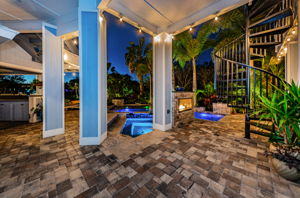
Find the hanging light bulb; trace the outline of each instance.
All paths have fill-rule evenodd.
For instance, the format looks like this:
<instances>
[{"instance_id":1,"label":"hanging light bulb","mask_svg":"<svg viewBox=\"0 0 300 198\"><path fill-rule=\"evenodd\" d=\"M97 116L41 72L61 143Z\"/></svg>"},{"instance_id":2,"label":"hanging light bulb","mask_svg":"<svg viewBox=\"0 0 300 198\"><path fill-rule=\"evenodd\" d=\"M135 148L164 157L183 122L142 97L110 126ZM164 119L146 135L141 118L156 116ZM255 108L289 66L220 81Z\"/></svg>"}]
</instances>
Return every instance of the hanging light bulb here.
<instances>
[{"instance_id":1,"label":"hanging light bulb","mask_svg":"<svg viewBox=\"0 0 300 198\"><path fill-rule=\"evenodd\" d=\"M189 31L192 32L193 30L192 26L191 28L190 26Z\"/></svg>"},{"instance_id":2,"label":"hanging light bulb","mask_svg":"<svg viewBox=\"0 0 300 198\"><path fill-rule=\"evenodd\" d=\"M120 17L119 20L121 22L123 22L123 17Z\"/></svg>"},{"instance_id":3,"label":"hanging light bulb","mask_svg":"<svg viewBox=\"0 0 300 198\"><path fill-rule=\"evenodd\" d=\"M142 30L140 26L138 32L141 33L142 33Z\"/></svg>"},{"instance_id":4,"label":"hanging light bulb","mask_svg":"<svg viewBox=\"0 0 300 198\"><path fill-rule=\"evenodd\" d=\"M219 21L217 20L219 19L217 15L214 19L215 21Z\"/></svg>"}]
</instances>

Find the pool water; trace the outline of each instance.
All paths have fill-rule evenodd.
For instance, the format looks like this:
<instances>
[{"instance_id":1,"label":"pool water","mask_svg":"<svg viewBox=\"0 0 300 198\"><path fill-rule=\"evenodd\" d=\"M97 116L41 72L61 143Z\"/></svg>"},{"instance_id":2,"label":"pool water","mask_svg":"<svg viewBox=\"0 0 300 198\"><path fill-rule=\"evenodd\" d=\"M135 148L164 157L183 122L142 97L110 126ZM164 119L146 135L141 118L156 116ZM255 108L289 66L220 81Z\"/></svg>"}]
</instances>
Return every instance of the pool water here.
<instances>
[{"instance_id":1,"label":"pool water","mask_svg":"<svg viewBox=\"0 0 300 198\"><path fill-rule=\"evenodd\" d=\"M209 113L198 112L194 112L194 118L207 120L212 121L218 121L224 117L224 115L213 114Z\"/></svg>"},{"instance_id":2,"label":"pool water","mask_svg":"<svg viewBox=\"0 0 300 198\"><path fill-rule=\"evenodd\" d=\"M126 107L124 108L115 110L115 112L126 113L141 112L147 112L149 111L149 107L135 107L137 108L132 107L128 108L130 107Z\"/></svg>"},{"instance_id":3,"label":"pool water","mask_svg":"<svg viewBox=\"0 0 300 198\"><path fill-rule=\"evenodd\" d=\"M129 135L133 137L137 137L137 136L145 134L153 131L152 127L152 118L127 118L127 119L122 129L121 133L127 135Z\"/></svg>"}]
</instances>

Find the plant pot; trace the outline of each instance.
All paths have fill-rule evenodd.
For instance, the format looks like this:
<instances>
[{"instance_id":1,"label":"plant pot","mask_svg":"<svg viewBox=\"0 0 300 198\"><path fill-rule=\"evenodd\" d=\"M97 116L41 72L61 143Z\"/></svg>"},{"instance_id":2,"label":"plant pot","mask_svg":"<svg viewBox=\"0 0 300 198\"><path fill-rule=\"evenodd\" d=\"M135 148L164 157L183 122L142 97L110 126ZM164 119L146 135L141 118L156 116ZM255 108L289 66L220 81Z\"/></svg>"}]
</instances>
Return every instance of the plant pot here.
<instances>
[{"instance_id":1,"label":"plant pot","mask_svg":"<svg viewBox=\"0 0 300 198\"><path fill-rule=\"evenodd\" d=\"M274 167L278 174L288 180L295 181L299 180L300 178L300 172L295 168L294 167L290 168L286 163L286 162L281 161L275 158L273 158L271 159L272 163L273 167Z\"/></svg>"}]
</instances>

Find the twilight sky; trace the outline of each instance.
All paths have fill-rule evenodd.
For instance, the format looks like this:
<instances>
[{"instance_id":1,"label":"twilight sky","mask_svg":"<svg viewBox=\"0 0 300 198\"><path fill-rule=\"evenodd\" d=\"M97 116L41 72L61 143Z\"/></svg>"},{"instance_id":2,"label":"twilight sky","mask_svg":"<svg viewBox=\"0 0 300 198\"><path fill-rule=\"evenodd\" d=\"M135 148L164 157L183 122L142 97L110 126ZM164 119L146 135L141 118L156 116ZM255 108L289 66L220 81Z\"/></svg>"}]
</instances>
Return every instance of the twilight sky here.
<instances>
[{"instance_id":1,"label":"twilight sky","mask_svg":"<svg viewBox=\"0 0 300 198\"><path fill-rule=\"evenodd\" d=\"M128 68L125 63L125 58L124 56L126 52L126 47L129 47L129 42L133 41L133 42L137 43L140 37L145 37L145 40L147 43L152 42L152 37L145 33L139 33L136 28L124 22L120 22L119 19L110 14L106 13L105 12L105 16L107 20L107 54L108 62L111 62L118 72L122 74L127 74L132 75L133 79L137 80L135 74L131 74ZM211 60L211 50L208 50L202 54L198 59L198 64ZM66 73L65 78L65 82L70 80L74 78L79 75L78 73L75 75L71 73ZM27 82L31 82L36 77L29 75L25 77ZM202 25L195 27L195 30L198 30Z\"/></svg>"}]
</instances>

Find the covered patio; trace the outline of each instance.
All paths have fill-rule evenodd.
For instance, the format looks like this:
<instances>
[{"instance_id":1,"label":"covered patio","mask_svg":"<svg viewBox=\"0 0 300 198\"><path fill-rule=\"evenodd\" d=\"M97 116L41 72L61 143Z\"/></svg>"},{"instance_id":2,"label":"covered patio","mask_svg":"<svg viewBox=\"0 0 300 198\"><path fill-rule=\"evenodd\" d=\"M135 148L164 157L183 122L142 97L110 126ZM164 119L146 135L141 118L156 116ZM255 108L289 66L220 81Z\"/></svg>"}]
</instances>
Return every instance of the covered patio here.
<instances>
[{"instance_id":1,"label":"covered patio","mask_svg":"<svg viewBox=\"0 0 300 198\"><path fill-rule=\"evenodd\" d=\"M196 120L190 125L166 132L167 136L159 142L149 144L145 143L143 149L138 152L131 153L126 160L121 160L112 153L107 145L81 147L78 143L79 128L78 123L78 114L68 112L66 116L66 130L64 134L49 138L41 139L41 124L29 124L0 131L0 162L1 168L0 197L129 197L213 197L298 197L300 190L300 186L290 182L278 176L274 171L264 154L268 144L256 139L250 140L243 138L243 131L244 121L242 116L233 115L220 122L202 121ZM146 134L142 138L147 139L150 134ZM109 130L108 140L111 134Z\"/></svg>"}]
</instances>

